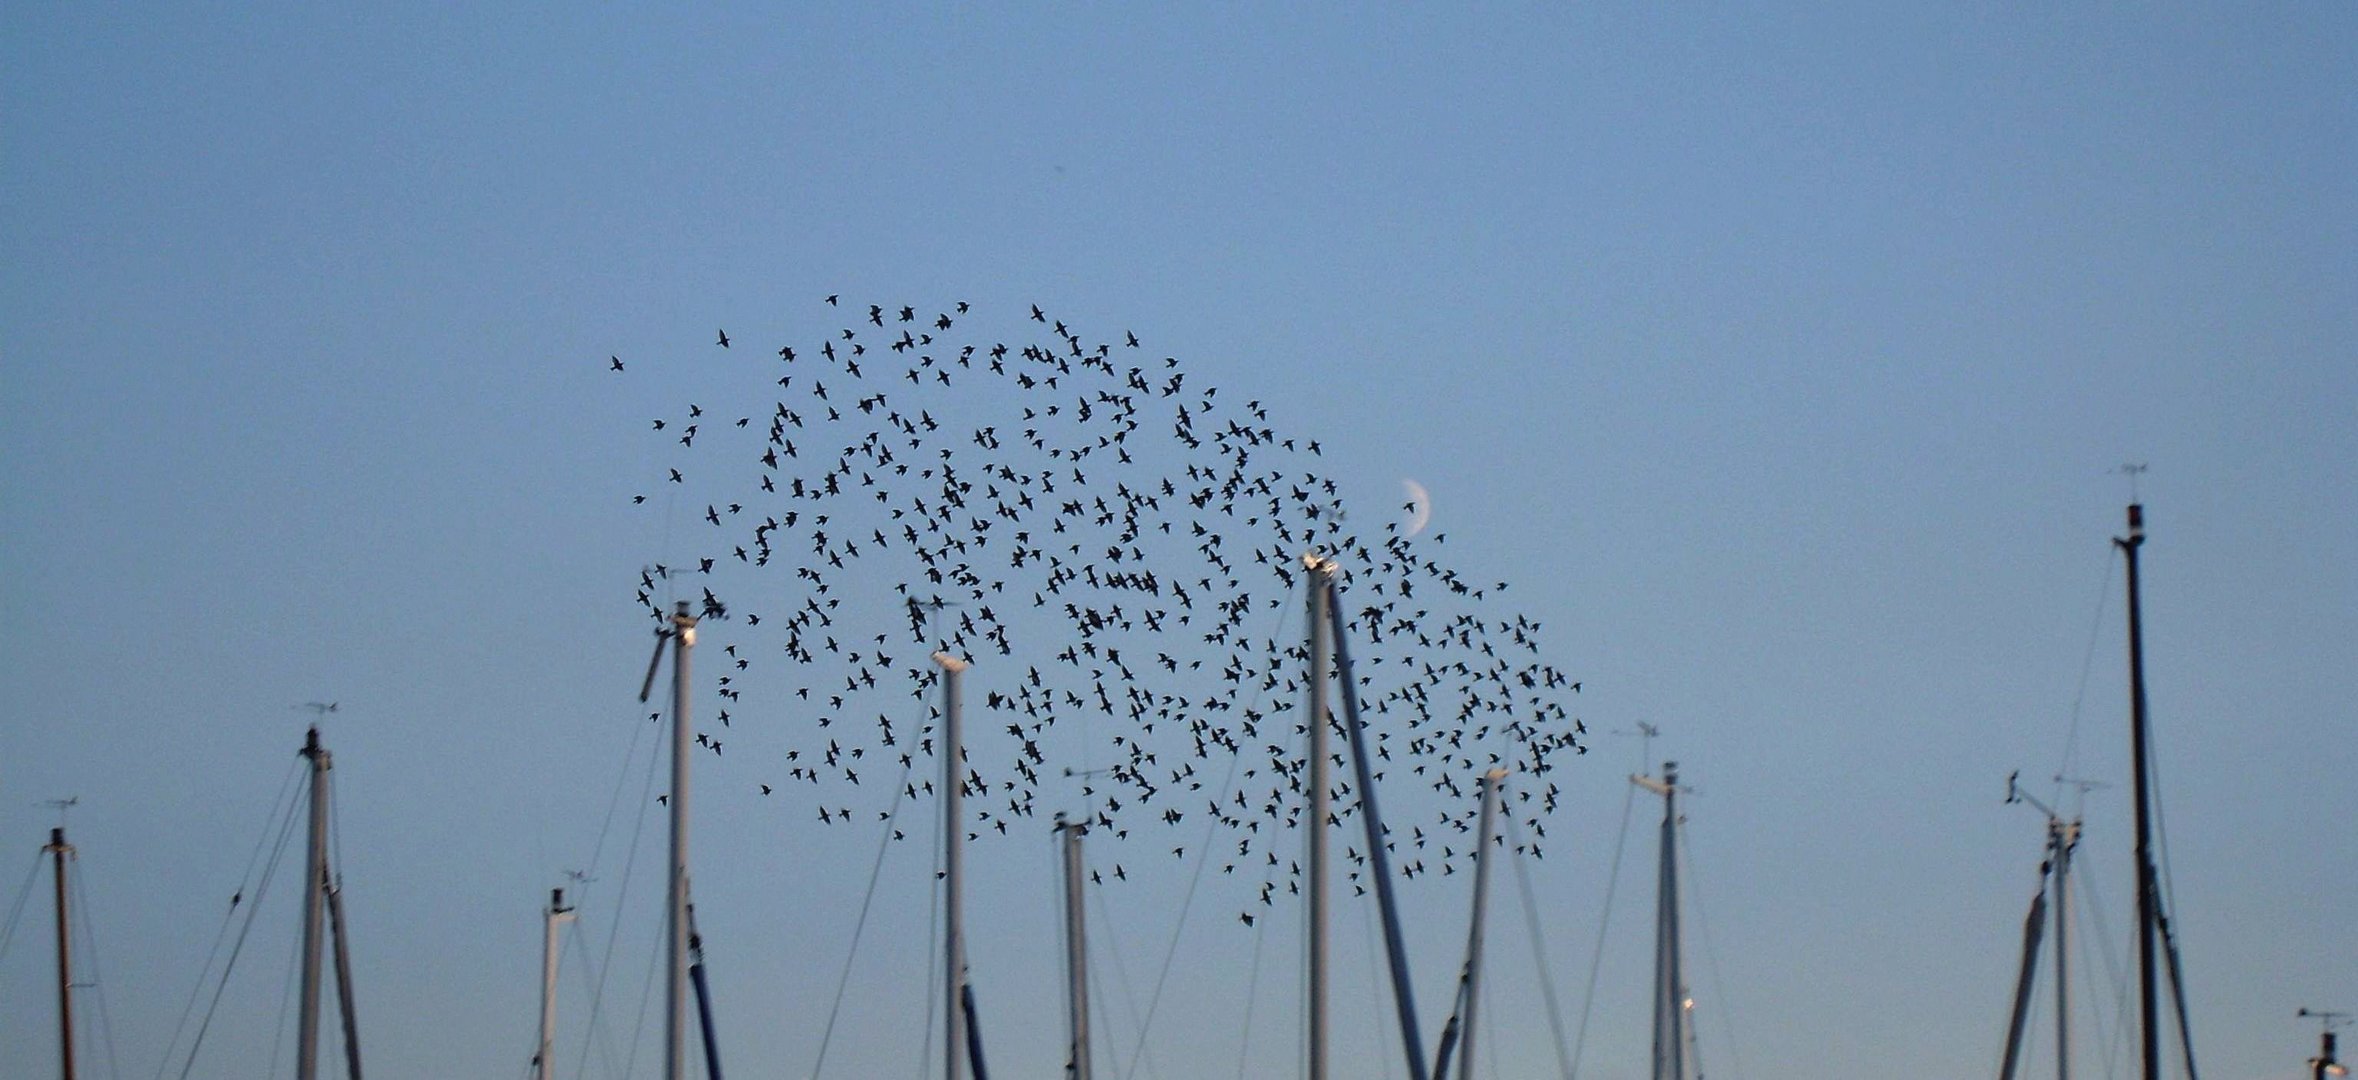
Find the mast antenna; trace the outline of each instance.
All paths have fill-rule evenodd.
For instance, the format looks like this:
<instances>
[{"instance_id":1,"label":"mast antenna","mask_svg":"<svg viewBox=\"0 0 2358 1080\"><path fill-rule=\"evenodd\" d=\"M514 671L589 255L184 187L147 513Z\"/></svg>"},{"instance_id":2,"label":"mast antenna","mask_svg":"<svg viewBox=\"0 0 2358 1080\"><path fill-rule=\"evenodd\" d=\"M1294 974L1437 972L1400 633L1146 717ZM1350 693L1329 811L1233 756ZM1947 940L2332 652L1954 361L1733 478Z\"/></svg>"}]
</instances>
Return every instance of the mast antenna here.
<instances>
[{"instance_id":1,"label":"mast antenna","mask_svg":"<svg viewBox=\"0 0 2358 1080\"><path fill-rule=\"evenodd\" d=\"M2297 1017L2318 1019L2323 1031L2337 1031L2351 1025L2352 1013L2345 1011L2334 1011L2320 1010L2303 1007L2296 1011Z\"/></svg>"},{"instance_id":2,"label":"mast antenna","mask_svg":"<svg viewBox=\"0 0 2358 1080\"><path fill-rule=\"evenodd\" d=\"M2321 1024L2319 1056L2309 1060L2313 1080L2326 1080L2331 1077L2345 1077L2349 1075L2349 1068L2339 1062L2336 1050L2336 1033L2338 1029L2349 1026L2351 1016L2350 1012L2318 1010L2303 1007L2296 1011L2296 1016L2317 1018Z\"/></svg>"},{"instance_id":3,"label":"mast antenna","mask_svg":"<svg viewBox=\"0 0 2358 1080\"><path fill-rule=\"evenodd\" d=\"M2110 471L2117 475L2125 475L2129 480L2131 503L2139 502L2138 477L2148 471L2150 467L2147 463L2135 462L2123 464Z\"/></svg>"},{"instance_id":4,"label":"mast antenna","mask_svg":"<svg viewBox=\"0 0 2358 1080\"><path fill-rule=\"evenodd\" d=\"M1642 721L1636 721L1634 730L1616 729L1609 733L1618 736L1632 736L1641 738L1642 744L1640 763L1641 770L1652 762L1651 742L1662 733L1658 725Z\"/></svg>"}]
</instances>

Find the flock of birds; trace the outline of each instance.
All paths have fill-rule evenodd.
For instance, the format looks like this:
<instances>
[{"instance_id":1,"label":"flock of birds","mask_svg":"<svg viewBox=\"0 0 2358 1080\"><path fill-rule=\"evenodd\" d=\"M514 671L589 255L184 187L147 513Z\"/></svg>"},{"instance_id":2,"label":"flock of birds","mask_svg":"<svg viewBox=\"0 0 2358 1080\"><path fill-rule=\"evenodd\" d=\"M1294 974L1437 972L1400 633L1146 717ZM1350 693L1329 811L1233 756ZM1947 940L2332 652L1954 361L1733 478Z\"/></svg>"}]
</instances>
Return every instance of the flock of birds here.
<instances>
[{"instance_id":1,"label":"flock of birds","mask_svg":"<svg viewBox=\"0 0 2358 1080\"><path fill-rule=\"evenodd\" d=\"M1152 851L1182 858L1207 835L1223 873L1257 879L1259 904L1300 885L1289 841L1304 814L1305 553L1333 559L1351 656L1357 693L1378 780L1406 773L1429 791L1422 814L1391 813L1393 864L1404 877L1455 872L1471 854L1477 775L1504 766L1522 847L1536 856L1559 791L1548 775L1558 753L1581 751L1582 725L1565 707L1580 685L1541 657L1538 622L1500 608L1505 582L1473 582L1436 559L1443 535L1419 535L1422 513L1348 517L1318 442L1278 431L1263 403L1224 395L1129 335L1093 341L1036 306L1011 313L993 337L964 301L934 311L825 297L823 335L748 355L724 330L694 364L707 380L719 360L727 399L671 402L640 431L659 455L633 499L685 555L641 571L635 601L662 626L675 600L688 600L723 658L700 747L757 773L740 781L827 825L888 818L901 802L934 793L939 651L971 659L964 780L975 837L1035 822L1044 803L1118 842L1154 822L1168 827ZM1348 771L1335 771L1335 814L1357 813ZM1365 874L1365 853L1351 844L1354 880ZM607 370L643 374L616 356ZM1130 876L1118 860L1098 878Z\"/></svg>"}]
</instances>

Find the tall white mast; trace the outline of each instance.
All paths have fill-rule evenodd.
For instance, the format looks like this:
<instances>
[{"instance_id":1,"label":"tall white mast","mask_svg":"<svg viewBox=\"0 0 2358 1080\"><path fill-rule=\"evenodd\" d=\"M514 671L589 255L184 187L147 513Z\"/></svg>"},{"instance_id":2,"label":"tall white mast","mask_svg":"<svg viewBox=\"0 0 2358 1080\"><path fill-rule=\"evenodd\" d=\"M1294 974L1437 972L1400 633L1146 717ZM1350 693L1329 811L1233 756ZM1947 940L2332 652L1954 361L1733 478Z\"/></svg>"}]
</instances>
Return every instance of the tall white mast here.
<instances>
[{"instance_id":1,"label":"tall white mast","mask_svg":"<svg viewBox=\"0 0 2358 1080\"><path fill-rule=\"evenodd\" d=\"M665 1080L680 1080L685 1076L686 994L684 984L688 953L688 843L691 735L690 700L691 659L697 621L684 600L678 604L674 617L673 722L673 761L669 795L671 851L670 860Z\"/></svg>"},{"instance_id":2,"label":"tall white mast","mask_svg":"<svg viewBox=\"0 0 2358 1080\"><path fill-rule=\"evenodd\" d=\"M1066 1075L1069 1080L1091 1080L1091 1070L1086 968L1086 922L1083 911L1082 840L1087 825L1071 821L1059 813L1055 828L1061 843L1065 915L1069 1025L1071 1034Z\"/></svg>"},{"instance_id":3,"label":"tall white mast","mask_svg":"<svg viewBox=\"0 0 2358 1080\"><path fill-rule=\"evenodd\" d=\"M1308 707L1305 715L1308 737L1305 777L1307 824L1306 892L1308 933L1307 1022L1307 1080L1326 1080L1328 1073L1328 1016L1329 892L1327 820L1329 816L1329 731L1327 690L1330 647L1327 609L1333 561L1310 553L1303 558L1309 576L1308 621L1309 668L1306 688Z\"/></svg>"},{"instance_id":4,"label":"tall white mast","mask_svg":"<svg viewBox=\"0 0 2358 1080\"><path fill-rule=\"evenodd\" d=\"M553 1080L555 1074L552 1057L556 1017L556 998L560 926L575 919L573 909L565 905L563 888L552 889L548 908L544 912L544 951L538 1048L533 1060L535 1080Z\"/></svg>"},{"instance_id":5,"label":"tall white mast","mask_svg":"<svg viewBox=\"0 0 2358 1080\"><path fill-rule=\"evenodd\" d=\"M687 841L691 740L689 706L692 650L698 621L686 601L679 601L669 627L658 631L658 641L642 686L640 701L647 701L667 642L674 650L672 711L673 734L671 786L667 796L670 830L670 863L667 914L667 961L664 1065L663 1080L681 1080L684 1076L687 995L685 985L688 956L688 898Z\"/></svg>"},{"instance_id":6,"label":"tall white mast","mask_svg":"<svg viewBox=\"0 0 2358 1080\"><path fill-rule=\"evenodd\" d=\"M964 776L960 702L962 675L970 664L943 651L931 655L943 672L944 701L941 737L943 757L944 912L945 1022L945 1077L949 1080L963 1080L966 1074L966 1030L963 995L966 979L962 899L962 851L963 847L962 790Z\"/></svg>"}]
</instances>

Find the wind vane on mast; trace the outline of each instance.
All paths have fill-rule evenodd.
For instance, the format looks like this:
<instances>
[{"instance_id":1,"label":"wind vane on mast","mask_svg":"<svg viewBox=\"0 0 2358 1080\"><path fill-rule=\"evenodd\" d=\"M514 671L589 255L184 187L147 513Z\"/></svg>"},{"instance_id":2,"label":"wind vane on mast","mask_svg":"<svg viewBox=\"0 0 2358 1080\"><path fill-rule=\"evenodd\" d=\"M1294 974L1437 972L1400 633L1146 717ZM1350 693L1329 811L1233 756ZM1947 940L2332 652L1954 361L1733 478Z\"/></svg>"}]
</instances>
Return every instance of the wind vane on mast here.
<instances>
[{"instance_id":1,"label":"wind vane on mast","mask_svg":"<svg viewBox=\"0 0 2358 1080\"><path fill-rule=\"evenodd\" d=\"M2141 462L2123 464L2110 471L2116 474L2128 476L2131 490L2131 502L2138 502L2138 476L2150 470L2150 465Z\"/></svg>"},{"instance_id":2,"label":"wind vane on mast","mask_svg":"<svg viewBox=\"0 0 2358 1080\"><path fill-rule=\"evenodd\" d=\"M2349 1076L2349 1069L2338 1061L2336 1046L2336 1033L2339 1028L2348 1026L2351 1016L2349 1012L2318 1010L2302 1007L2295 1014L2299 1017L2312 1017L2320 1020L2320 1054L2308 1062L2312 1070L2313 1080L2324 1080L2329 1077Z\"/></svg>"},{"instance_id":3,"label":"wind vane on mast","mask_svg":"<svg viewBox=\"0 0 2358 1080\"><path fill-rule=\"evenodd\" d=\"M1635 721L1636 731L1616 729L1610 733L1617 736L1633 736L1640 737L1642 742L1640 761L1641 768L1652 761L1651 742L1660 735L1660 728L1656 725L1642 721Z\"/></svg>"}]
</instances>

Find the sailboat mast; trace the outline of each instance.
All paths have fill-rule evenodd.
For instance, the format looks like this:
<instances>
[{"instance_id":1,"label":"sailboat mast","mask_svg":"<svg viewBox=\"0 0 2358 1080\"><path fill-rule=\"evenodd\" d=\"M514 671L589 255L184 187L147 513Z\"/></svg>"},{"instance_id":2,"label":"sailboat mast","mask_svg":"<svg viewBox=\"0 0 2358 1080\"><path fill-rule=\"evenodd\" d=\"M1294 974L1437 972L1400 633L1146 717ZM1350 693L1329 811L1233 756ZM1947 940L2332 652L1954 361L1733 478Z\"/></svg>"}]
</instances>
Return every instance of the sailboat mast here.
<instances>
[{"instance_id":1,"label":"sailboat mast","mask_svg":"<svg viewBox=\"0 0 2358 1080\"><path fill-rule=\"evenodd\" d=\"M1068 1003L1070 1036L1066 1074L1069 1080L1090 1080L1091 1072L1087 994L1085 920L1083 910L1082 871L1082 841L1085 825L1072 822L1059 814L1055 826L1060 839L1065 913Z\"/></svg>"},{"instance_id":2,"label":"sailboat mast","mask_svg":"<svg viewBox=\"0 0 2358 1080\"><path fill-rule=\"evenodd\" d=\"M944 701L941 740L943 759L943 805L945 1053L944 1066L946 1080L962 1080L967 1071L967 1044L963 992L966 981L962 899L962 799L963 763L961 697L962 675L969 663L941 651L931 657L943 670Z\"/></svg>"},{"instance_id":3,"label":"sailboat mast","mask_svg":"<svg viewBox=\"0 0 2358 1080\"><path fill-rule=\"evenodd\" d=\"M302 958L296 1067L297 1080L314 1080L317 1076L326 883L327 801L326 775L330 767L330 755L321 745L317 726L310 727L301 755L310 761L309 831L304 882Z\"/></svg>"},{"instance_id":4,"label":"sailboat mast","mask_svg":"<svg viewBox=\"0 0 2358 1080\"><path fill-rule=\"evenodd\" d=\"M1480 975L1490 869L1494 857L1493 840L1505 769L1491 769L1478 778L1481 804L1474 868L1473 894L1465 971L1465 997L1459 1049L1458 1080L1471 1080L1477 1032L1477 1014L1480 997Z\"/></svg>"},{"instance_id":5,"label":"sailboat mast","mask_svg":"<svg viewBox=\"0 0 2358 1080\"><path fill-rule=\"evenodd\" d=\"M53 875L55 890L56 946L60 1060L62 1080L74 1080L76 1073L74 1054L71 992L72 988L67 873L68 858L75 850L65 841L63 826L52 829L50 842L42 849L53 856Z\"/></svg>"},{"instance_id":6,"label":"sailboat mast","mask_svg":"<svg viewBox=\"0 0 2358 1080\"><path fill-rule=\"evenodd\" d=\"M1328 912L1329 904L1327 819L1329 815L1328 775L1329 737L1327 690L1330 646L1327 611L1331 562L1310 554L1304 558L1309 576L1308 599L1309 668L1307 682L1307 756L1305 775L1307 826L1306 872L1308 953L1307 1001L1307 1080L1326 1080L1328 1073Z\"/></svg>"},{"instance_id":7,"label":"sailboat mast","mask_svg":"<svg viewBox=\"0 0 2358 1080\"><path fill-rule=\"evenodd\" d=\"M559 932L562 924L574 919L573 910L565 905L563 888L552 889L549 905L544 914L544 954L538 1050L534 1057L534 1080L553 1080L554 1070L552 1058L556 1016L556 997L559 951Z\"/></svg>"},{"instance_id":8,"label":"sailboat mast","mask_svg":"<svg viewBox=\"0 0 2358 1080\"><path fill-rule=\"evenodd\" d=\"M340 873L331 867L330 874L333 882L324 890L333 952L333 963L347 1072L345 1080L361 1080L362 1072L350 959L341 895Z\"/></svg>"},{"instance_id":9,"label":"sailboat mast","mask_svg":"<svg viewBox=\"0 0 2358 1080\"><path fill-rule=\"evenodd\" d=\"M2075 820L2068 823L2058 822L2054 827L2058 830L2055 873L2056 899L2053 918L2055 950L2057 1029L2057 1080L2069 1080L2070 1071L2069 980L2069 930L2070 908L2069 875L2071 858L2079 837L2082 822Z\"/></svg>"},{"instance_id":10,"label":"sailboat mast","mask_svg":"<svg viewBox=\"0 0 2358 1080\"><path fill-rule=\"evenodd\" d=\"M681 1080L685 1075L685 1041L687 1021L686 967L688 960L688 844L691 723L689 712L691 660L697 622L686 601L679 601L672 622L674 658L672 703L673 749L669 796L670 858L667 917L667 957L664 1080Z\"/></svg>"},{"instance_id":11,"label":"sailboat mast","mask_svg":"<svg viewBox=\"0 0 2358 1080\"><path fill-rule=\"evenodd\" d=\"M2135 811L2134 815L2142 1073L2143 1080L2160 1080L2158 999L2156 977L2156 884L2151 848L2151 803L2149 785L2147 709L2142 654L2139 555L2144 539L2141 504L2131 503L2127 509L2127 537L2113 540L2125 554L2131 706L2131 726Z\"/></svg>"},{"instance_id":12,"label":"sailboat mast","mask_svg":"<svg viewBox=\"0 0 2358 1080\"><path fill-rule=\"evenodd\" d=\"M1680 962L1679 922L1676 867L1676 762L1664 762L1664 779L1657 781L1645 776L1632 776L1632 782L1664 797L1665 811L1660 833L1660 864L1658 873L1656 978L1654 990L1652 1073L1654 1080L1683 1080L1685 1072L1683 1028L1684 1024L1684 990Z\"/></svg>"}]
</instances>

